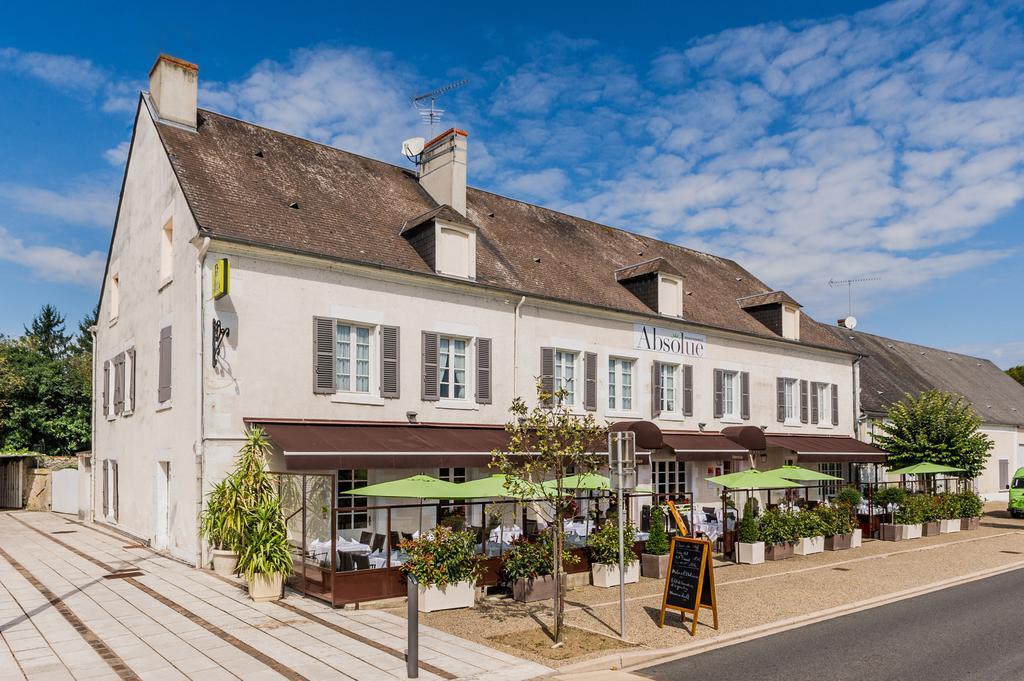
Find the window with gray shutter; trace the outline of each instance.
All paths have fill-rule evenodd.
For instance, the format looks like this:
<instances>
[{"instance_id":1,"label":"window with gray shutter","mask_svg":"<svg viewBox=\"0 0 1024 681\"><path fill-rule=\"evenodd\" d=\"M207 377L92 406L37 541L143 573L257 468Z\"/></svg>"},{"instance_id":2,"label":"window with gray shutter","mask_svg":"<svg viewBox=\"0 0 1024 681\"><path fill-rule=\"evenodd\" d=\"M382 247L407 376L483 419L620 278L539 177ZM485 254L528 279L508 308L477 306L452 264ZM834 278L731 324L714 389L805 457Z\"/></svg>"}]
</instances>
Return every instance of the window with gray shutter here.
<instances>
[{"instance_id":1,"label":"window with gray shutter","mask_svg":"<svg viewBox=\"0 0 1024 681\"><path fill-rule=\"evenodd\" d=\"M127 403L130 409L129 413L134 412L136 405L135 391L136 375L136 349L133 347L127 350L127 356L130 363L130 366L127 378Z\"/></svg>"},{"instance_id":2,"label":"window with gray shutter","mask_svg":"<svg viewBox=\"0 0 1024 681\"><path fill-rule=\"evenodd\" d=\"M662 391L660 362L652 361L651 386L651 406L652 418L658 418L661 413L661 395Z\"/></svg>"},{"instance_id":3,"label":"window with gray shutter","mask_svg":"<svg viewBox=\"0 0 1024 681\"><path fill-rule=\"evenodd\" d=\"M740 416L742 420L750 420L750 377L749 372L740 372L740 390L741 394L740 407Z\"/></svg>"},{"instance_id":4,"label":"window with gray shutter","mask_svg":"<svg viewBox=\"0 0 1024 681\"><path fill-rule=\"evenodd\" d=\"M114 411L115 415L119 415L123 413L124 409L124 390L125 368L125 353L120 353L113 359L114 367Z\"/></svg>"},{"instance_id":5,"label":"window with gray shutter","mask_svg":"<svg viewBox=\"0 0 1024 681\"><path fill-rule=\"evenodd\" d=\"M422 332L422 350L423 362L422 367L421 394L422 400L434 401L440 399L438 370L439 346L439 334L431 332Z\"/></svg>"},{"instance_id":6,"label":"window with gray shutter","mask_svg":"<svg viewBox=\"0 0 1024 681\"><path fill-rule=\"evenodd\" d=\"M682 365L683 385L683 414L686 416L693 416L693 365Z\"/></svg>"},{"instance_id":7,"label":"window with gray shutter","mask_svg":"<svg viewBox=\"0 0 1024 681\"><path fill-rule=\"evenodd\" d=\"M819 409L818 388L819 384L813 381L810 385L810 404L811 424L819 424Z\"/></svg>"},{"instance_id":8,"label":"window with gray shutter","mask_svg":"<svg viewBox=\"0 0 1024 681\"><path fill-rule=\"evenodd\" d=\"M714 383L713 410L714 418L722 418L724 411L724 374L722 369L714 369Z\"/></svg>"},{"instance_id":9,"label":"window with gray shutter","mask_svg":"<svg viewBox=\"0 0 1024 681\"><path fill-rule=\"evenodd\" d=\"M109 395L110 381L109 360L104 362L103 367L102 400L103 401L102 408L104 416L109 415Z\"/></svg>"},{"instance_id":10,"label":"window with gray shutter","mask_svg":"<svg viewBox=\"0 0 1024 681\"><path fill-rule=\"evenodd\" d=\"M584 391L584 409L590 411L595 411L597 408L597 354L592 352L584 352L585 368Z\"/></svg>"},{"instance_id":11,"label":"window with gray shutter","mask_svg":"<svg viewBox=\"0 0 1024 681\"><path fill-rule=\"evenodd\" d=\"M332 394L336 392L336 361L335 357L336 335L336 322L333 318L313 317L313 394Z\"/></svg>"},{"instance_id":12,"label":"window with gray shutter","mask_svg":"<svg viewBox=\"0 0 1024 681\"><path fill-rule=\"evenodd\" d=\"M172 354L172 326L162 327L160 334L159 349L158 392L158 402L162 403L171 400L171 380L172 366L171 362Z\"/></svg>"},{"instance_id":13,"label":"window with gray shutter","mask_svg":"<svg viewBox=\"0 0 1024 681\"><path fill-rule=\"evenodd\" d=\"M786 379L779 377L778 376L776 385L777 389L777 422L785 422L786 416Z\"/></svg>"},{"instance_id":14,"label":"window with gray shutter","mask_svg":"<svg viewBox=\"0 0 1024 681\"><path fill-rule=\"evenodd\" d=\"M838 384L831 384L831 421L833 426L838 426L839 424Z\"/></svg>"},{"instance_id":15,"label":"window with gray shutter","mask_svg":"<svg viewBox=\"0 0 1024 681\"><path fill-rule=\"evenodd\" d=\"M800 417L801 423L808 423L809 417L809 409L808 405L809 399L809 386L807 380L800 380L799 384L800 388Z\"/></svg>"},{"instance_id":16,"label":"window with gray shutter","mask_svg":"<svg viewBox=\"0 0 1024 681\"><path fill-rule=\"evenodd\" d=\"M400 397L400 332L398 327L388 326L381 326L381 397L393 399Z\"/></svg>"},{"instance_id":17,"label":"window with gray shutter","mask_svg":"<svg viewBox=\"0 0 1024 681\"><path fill-rule=\"evenodd\" d=\"M480 404L492 404L492 356L491 352L492 342L490 338L477 338L476 343L476 402Z\"/></svg>"},{"instance_id":18,"label":"window with gray shutter","mask_svg":"<svg viewBox=\"0 0 1024 681\"><path fill-rule=\"evenodd\" d=\"M554 389L554 348L541 347L541 369L539 378L542 391L549 395L553 395ZM553 397L544 400L543 405L549 407L553 405Z\"/></svg>"}]
</instances>

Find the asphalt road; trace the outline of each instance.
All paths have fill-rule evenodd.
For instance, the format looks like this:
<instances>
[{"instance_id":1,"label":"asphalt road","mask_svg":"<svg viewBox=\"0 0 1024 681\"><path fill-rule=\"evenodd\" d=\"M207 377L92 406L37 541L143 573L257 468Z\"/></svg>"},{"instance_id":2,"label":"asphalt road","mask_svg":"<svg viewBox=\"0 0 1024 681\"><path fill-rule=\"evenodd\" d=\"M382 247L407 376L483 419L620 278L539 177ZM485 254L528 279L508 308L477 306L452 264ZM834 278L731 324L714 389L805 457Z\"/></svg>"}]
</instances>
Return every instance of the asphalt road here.
<instances>
[{"instance_id":1,"label":"asphalt road","mask_svg":"<svg viewBox=\"0 0 1024 681\"><path fill-rule=\"evenodd\" d=\"M759 681L967 681L1024 681L1024 569L1015 571L705 653L643 669L635 673L663 681L717 681L749 679Z\"/></svg>"}]
</instances>

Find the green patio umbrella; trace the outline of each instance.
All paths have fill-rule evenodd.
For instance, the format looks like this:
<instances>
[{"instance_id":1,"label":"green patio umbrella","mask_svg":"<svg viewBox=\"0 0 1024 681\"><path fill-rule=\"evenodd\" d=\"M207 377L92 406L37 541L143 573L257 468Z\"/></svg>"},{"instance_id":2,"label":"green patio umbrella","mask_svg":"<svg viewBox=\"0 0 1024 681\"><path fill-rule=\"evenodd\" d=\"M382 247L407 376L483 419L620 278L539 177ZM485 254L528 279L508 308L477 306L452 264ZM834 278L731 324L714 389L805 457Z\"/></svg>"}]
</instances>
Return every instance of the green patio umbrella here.
<instances>
[{"instance_id":1,"label":"green patio umbrella","mask_svg":"<svg viewBox=\"0 0 1024 681\"><path fill-rule=\"evenodd\" d=\"M445 481L426 475L415 475L410 477L349 490L340 493L360 496L425 499L438 499L465 498L459 496L459 484Z\"/></svg>"},{"instance_id":2,"label":"green patio umbrella","mask_svg":"<svg viewBox=\"0 0 1024 681\"><path fill-rule=\"evenodd\" d=\"M795 487L800 487L800 485L767 472L751 469L707 478L705 480L729 489L744 490L756 490Z\"/></svg>"},{"instance_id":3,"label":"green patio umbrella","mask_svg":"<svg viewBox=\"0 0 1024 681\"><path fill-rule=\"evenodd\" d=\"M956 472L962 472L966 469L956 467L928 462L922 462L910 465L903 468L887 471L891 474L905 475L932 474Z\"/></svg>"},{"instance_id":4,"label":"green patio umbrella","mask_svg":"<svg viewBox=\"0 0 1024 681\"><path fill-rule=\"evenodd\" d=\"M610 481L608 477L592 473L587 474L568 476L562 479L562 483L563 489L570 490L606 490L610 489ZM555 489L556 485L556 481L550 480L543 483L544 487L550 490Z\"/></svg>"},{"instance_id":5,"label":"green patio umbrella","mask_svg":"<svg viewBox=\"0 0 1024 681\"><path fill-rule=\"evenodd\" d=\"M785 465L778 468L765 471L766 474L770 474L787 480L796 481L841 481L843 478L793 465Z\"/></svg>"},{"instance_id":6,"label":"green patio umbrella","mask_svg":"<svg viewBox=\"0 0 1024 681\"><path fill-rule=\"evenodd\" d=\"M488 477L456 484L458 491L457 495L447 498L470 499L495 498L532 499L542 498L543 494L538 485L519 480L521 484L516 488L510 489L507 483L509 479L505 474L494 474ZM515 490L525 486L535 486L539 488L532 494L528 493L524 494Z\"/></svg>"}]
</instances>

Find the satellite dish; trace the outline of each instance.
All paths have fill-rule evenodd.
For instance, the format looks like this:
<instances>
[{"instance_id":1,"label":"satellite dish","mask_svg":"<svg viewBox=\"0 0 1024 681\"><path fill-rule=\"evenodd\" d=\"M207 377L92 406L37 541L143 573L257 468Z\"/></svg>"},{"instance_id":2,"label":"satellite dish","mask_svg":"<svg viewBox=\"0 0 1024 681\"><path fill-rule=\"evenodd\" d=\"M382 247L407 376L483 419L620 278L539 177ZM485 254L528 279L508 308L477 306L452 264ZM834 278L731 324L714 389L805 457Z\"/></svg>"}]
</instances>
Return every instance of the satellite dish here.
<instances>
[{"instance_id":1,"label":"satellite dish","mask_svg":"<svg viewBox=\"0 0 1024 681\"><path fill-rule=\"evenodd\" d=\"M850 329L854 329L857 324L857 319L852 315L847 317L843 320L843 324L846 328Z\"/></svg>"},{"instance_id":2,"label":"satellite dish","mask_svg":"<svg viewBox=\"0 0 1024 681\"><path fill-rule=\"evenodd\" d=\"M402 155L411 160L415 157L420 155L423 151L425 146L425 138L421 137L413 137L402 142Z\"/></svg>"}]
</instances>

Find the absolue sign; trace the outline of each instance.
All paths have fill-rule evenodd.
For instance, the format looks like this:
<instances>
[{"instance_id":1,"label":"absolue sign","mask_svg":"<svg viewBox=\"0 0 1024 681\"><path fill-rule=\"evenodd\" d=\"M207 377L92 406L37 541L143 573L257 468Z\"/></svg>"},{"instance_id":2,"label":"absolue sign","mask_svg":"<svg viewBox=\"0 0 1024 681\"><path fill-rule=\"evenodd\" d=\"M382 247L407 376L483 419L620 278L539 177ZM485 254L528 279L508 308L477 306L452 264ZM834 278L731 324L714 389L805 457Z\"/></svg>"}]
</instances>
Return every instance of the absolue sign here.
<instances>
[{"instance_id":1,"label":"absolue sign","mask_svg":"<svg viewBox=\"0 0 1024 681\"><path fill-rule=\"evenodd\" d=\"M707 344L706 336L699 334L692 334L681 331L642 324L634 324L634 348L642 350L647 350L690 357L703 357Z\"/></svg>"}]
</instances>

